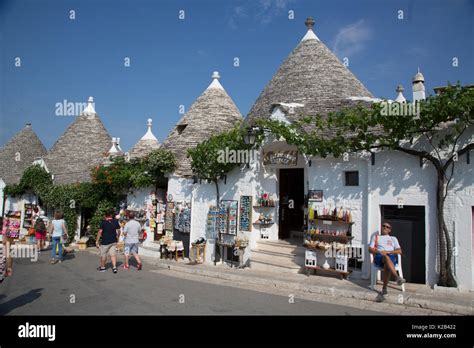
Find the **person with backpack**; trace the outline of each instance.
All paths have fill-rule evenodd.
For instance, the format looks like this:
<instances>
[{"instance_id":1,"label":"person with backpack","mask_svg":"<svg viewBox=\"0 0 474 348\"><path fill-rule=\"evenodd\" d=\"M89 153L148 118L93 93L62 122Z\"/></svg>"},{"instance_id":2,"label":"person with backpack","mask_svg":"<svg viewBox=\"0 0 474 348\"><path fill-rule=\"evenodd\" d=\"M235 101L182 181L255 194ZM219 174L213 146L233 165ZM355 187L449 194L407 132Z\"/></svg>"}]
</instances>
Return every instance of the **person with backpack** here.
<instances>
[{"instance_id":1,"label":"person with backpack","mask_svg":"<svg viewBox=\"0 0 474 348\"><path fill-rule=\"evenodd\" d=\"M37 217L34 225L36 239L37 243L38 250L39 254L44 248L45 239L47 230L46 225L42 217L38 216L40 217Z\"/></svg>"},{"instance_id":2,"label":"person with backpack","mask_svg":"<svg viewBox=\"0 0 474 348\"><path fill-rule=\"evenodd\" d=\"M381 236L377 233L369 245L369 252L374 255L374 262L376 266L383 269L383 283L382 294L387 295L387 286L390 275L394 275L397 281L397 285L401 285L406 282L406 281L397 274L395 267L398 262L398 254L403 254L397 238L390 235L392 228L390 224L385 222L382 226L382 231Z\"/></svg>"},{"instance_id":3,"label":"person with backpack","mask_svg":"<svg viewBox=\"0 0 474 348\"><path fill-rule=\"evenodd\" d=\"M96 239L96 246L101 250L99 251L100 257L100 265L97 271L101 272L105 272L106 268L105 265L107 260L107 256L110 256L112 264L112 269L114 274L118 273L117 272L116 261L116 250L117 244L120 234L120 225L118 221L113 216L112 212L107 212L105 219L101 223Z\"/></svg>"},{"instance_id":4,"label":"person with backpack","mask_svg":"<svg viewBox=\"0 0 474 348\"><path fill-rule=\"evenodd\" d=\"M129 212L129 221L125 224L124 229L124 245L125 243L124 252L124 263L123 267L125 270L129 270L129 257L131 253L133 255L137 263L137 270L140 271L142 270L142 263L138 255L138 251L140 235L142 230L141 224L135 220L135 216L134 212Z\"/></svg>"}]
</instances>

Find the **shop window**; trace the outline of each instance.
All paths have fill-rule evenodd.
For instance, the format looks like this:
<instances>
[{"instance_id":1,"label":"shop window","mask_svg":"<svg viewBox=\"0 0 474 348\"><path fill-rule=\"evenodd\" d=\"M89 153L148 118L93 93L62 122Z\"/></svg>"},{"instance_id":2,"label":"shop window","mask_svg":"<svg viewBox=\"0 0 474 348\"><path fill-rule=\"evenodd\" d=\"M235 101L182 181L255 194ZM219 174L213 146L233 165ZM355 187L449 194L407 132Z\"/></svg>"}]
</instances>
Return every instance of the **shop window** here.
<instances>
[{"instance_id":1,"label":"shop window","mask_svg":"<svg viewBox=\"0 0 474 348\"><path fill-rule=\"evenodd\" d=\"M359 186L359 172L357 171L346 171L345 174L345 186Z\"/></svg>"},{"instance_id":2,"label":"shop window","mask_svg":"<svg viewBox=\"0 0 474 348\"><path fill-rule=\"evenodd\" d=\"M177 131L180 136L184 130L187 126L187 124L181 124L183 125L178 125L177 127Z\"/></svg>"}]
</instances>

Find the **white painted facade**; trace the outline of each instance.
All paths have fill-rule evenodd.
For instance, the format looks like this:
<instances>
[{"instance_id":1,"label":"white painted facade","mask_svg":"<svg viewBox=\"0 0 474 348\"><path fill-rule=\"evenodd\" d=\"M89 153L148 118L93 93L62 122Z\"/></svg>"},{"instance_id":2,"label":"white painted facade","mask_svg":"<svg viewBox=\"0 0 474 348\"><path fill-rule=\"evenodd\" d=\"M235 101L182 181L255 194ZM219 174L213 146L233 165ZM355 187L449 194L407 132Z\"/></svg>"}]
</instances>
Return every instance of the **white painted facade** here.
<instances>
[{"instance_id":1,"label":"white painted facade","mask_svg":"<svg viewBox=\"0 0 474 348\"><path fill-rule=\"evenodd\" d=\"M381 205L397 205L401 197L405 206L423 206L425 210L425 229L426 233L425 266L426 284L435 285L437 276L437 263L436 172L427 162L422 167L418 158L402 153L393 151L377 153L373 166L370 156L361 156L351 155L348 161L330 158L311 158L311 165L300 154L296 166L289 167L281 166L270 168L262 165L259 159L247 169L244 165L227 174L226 183L219 181L220 196L221 200L240 200L240 195L250 195L255 198L261 190L268 192L278 201L279 197L278 187L279 168L304 168L305 191L317 189L324 189L324 200L322 204L336 204L351 210L355 223L352 230L353 238L352 245L360 245L366 251L373 233L379 230L381 225ZM456 252L455 269L459 289L474 289L474 272L472 243L472 210L474 206L474 169L472 163L467 165L465 157L459 159L446 204L446 222L449 228L454 227ZM193 201L192 214L191 242L204 235L208 241L206 253L206 262L213 263L214 251L214 242L209 240L209 236L205 236L208 207L216 204L216 192L214 183L193 184L193 180L170 176L168 184L168 193L172 194L175 200L185 199ZM253 226L252 232L243 232L250 239L250 247L246 249L244 260L251 257L251 250L261 238L258 227ZM359 186L344 186L344 171L355 170L359 171ZM278 240L278 206L274 211L274 224L266 231L270 240ZM353 277L370 278L370 265L367 257L363 264L361 272L354 272ZM253 209L252 221L256 221L258 210Z\"/></svg>"}]
</instances>

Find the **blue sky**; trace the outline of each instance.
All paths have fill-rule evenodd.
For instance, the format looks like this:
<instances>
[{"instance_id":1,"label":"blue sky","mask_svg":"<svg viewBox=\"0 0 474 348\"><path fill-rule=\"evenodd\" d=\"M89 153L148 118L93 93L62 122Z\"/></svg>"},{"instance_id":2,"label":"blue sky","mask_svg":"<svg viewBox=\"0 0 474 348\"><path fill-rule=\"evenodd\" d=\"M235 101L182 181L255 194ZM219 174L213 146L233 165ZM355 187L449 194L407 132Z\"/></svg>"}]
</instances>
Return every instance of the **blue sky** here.
<instances>
[{"instance_id":1,"label":"blue sky","mask_svg":"<svg viewBox=\"0 0 474 348\"><path fill-rule=\"evenodd\" d=\"M402 82L407 97L411 96L411 79L419 66L424 74L428 93L433 93L433 87L460 80L462 84L474 84L474 21L474 2L467 0L385 0L292 0L168 0L79 0L0 0L0 146L30 121L48 150L73 120L73 116L55 116L55 104L62 101L83 102L90 96L94 96L96 109L111 136L120 137L122 148L128 151L146 131L146 118L153 117L155 134L161 143L180 117L179 106L184 104L186 111L211 81L211 75L214 70L220 71L221 82L245 117L261 91L280 65L305 34L304 19L312 15L316 22L314 29L319 38L341 58L348 57L350 69L375 96L394 98L396 85ZM21 57L21 67L15 67L15 57ZM130 57L130 67L124 67L124 57ZM180 9L185 11L185 20L178 19ZM239 57L240 67L234 67L234 57ZM69 19L70 10L75 10L76 19ZM452 65L453 56L458 58L458 68ZM294 11L294 19L287 18L290 10ZM399 10L403 11L403 19L398 19Z\"/></svg>"}]
</instances>

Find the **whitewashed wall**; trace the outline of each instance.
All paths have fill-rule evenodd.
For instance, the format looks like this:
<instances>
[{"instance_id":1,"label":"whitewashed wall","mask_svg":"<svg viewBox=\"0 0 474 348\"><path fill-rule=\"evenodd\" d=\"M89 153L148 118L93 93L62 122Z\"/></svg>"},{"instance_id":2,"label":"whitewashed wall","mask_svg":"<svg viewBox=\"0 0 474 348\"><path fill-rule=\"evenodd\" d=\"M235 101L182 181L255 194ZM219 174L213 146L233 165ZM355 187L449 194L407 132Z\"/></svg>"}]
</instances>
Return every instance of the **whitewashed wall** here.
<instances>
[{"instance_id":1,"label":"whitewashed wall","mask_svg":"<svg viewBox=\"0 0 474 348\"><path fill-rule=\"evenodd\" d=\"M324 204L330 203L349 208L353 214L353 220L357 223L353 224L353 245L362 245L365 250L373 233L380 229L381 221L380 205L397 205L399 198L403 198L403 205L425 206L426 248L425 252L426 270L426 283L433 286L436 282L437 229L436 216L436 172L427 162L421 167L418 158L398 152L384 152L376 154L374 166L368 158L351 156L349 162L333 159L312 159L312 165L308 167L303 157L299 156L297 168L305 168L305 193L309 189L322 189L324 193ZM456 273L460 288L474 289L471 210L474 205L474 164L467 165L464 158L459 161L446 206L446 220L449 226L456 226L456 244L458 252L456 259ZM278 171L279 167L265 168L258 161L249 168L237 168L227 175L227 183L219 182L221 199L239 200L241 195L251 195L254 200L258 192L262 190L269 193L275 198L279 198ZM191 242L200 237L205 235L208 207L216 203L215 185L211 183L193 184L192 180L171 176L168 185L168 192L172 194L175 200L193 199ZM344 186L344 171L359 170L359 187ZM252 232L244 232L249 237L251 248L247 248L245 259L250 258L250 249L255 247L260 235L258 227L252 226ZM269 240L278 240L278 224L276 223L268 228ZM208 242L206 253L206 262L212 262L214 250L213 242ZM370 276L370 265L367 256L360 275L366 278ZM258 218L259 211L254 209L252 215L252 222ZM274 212L274 220L278 222L278 206Z\"/></svg>"},{"instance_id":2,"label":"whitewashed wall","mask_svg":"<svg viewBox=\"0 0 474 348\"><path fill-rule=\"evenodd\" d=\"M368 236L367 229L368 224L367 205L367 189L368 185L367 164L367 160L359 158L352 159L348 161L342 161L337 159L330 158L326 159L312 159L312 167L308 167L308 181L310 190L323 190L323 202L314 205L327 208L330 203L334 209L334 206L350 209L354 223L352 227L352 234L354 237L352 241L352 246L363 246L367 245ZM359 171L359 186L345 186L345 171ZM354 271L352 277L361 277L360 272Z\"/></svg>"},{"instance_id":3,"label":"whitewashed wall","mask_svg":"<svg viewBox=\"0 0 474 348\"><path fill-rule=\"evenodd\" d=\"M369 234L381 229L381 205L398 205L398 198L403 198L403 206L425 206L425 237L426 247L425 251L426 283L432 285L436 282L436 238L437 234L436 219L436 172L429 164L425 164L421 168L419 158L398 152L385 152L375 154L375 165L369 165L369 206L370 210ZM366 267L365 272L370 271Z\"/></svg>"},{"instance_id":4,"label":"whitewashed wall","mask_svg":"<svg viewBox=\"0 0 474 348\"><path fill-rule=\"evenodd\" d=\"M466 157L462 156L456 164L454 177L450 185L450 190L445 203L445 218L448 229L455 232L455 240L454 245L457 250L455 257L455 263L456 275L458 282L458 287L466 289L470 289L474 290L474 259L472 225L472 210L474 206L474 161L472 158L469 166L466 162Z\"/></svg>"}]
</instances>

